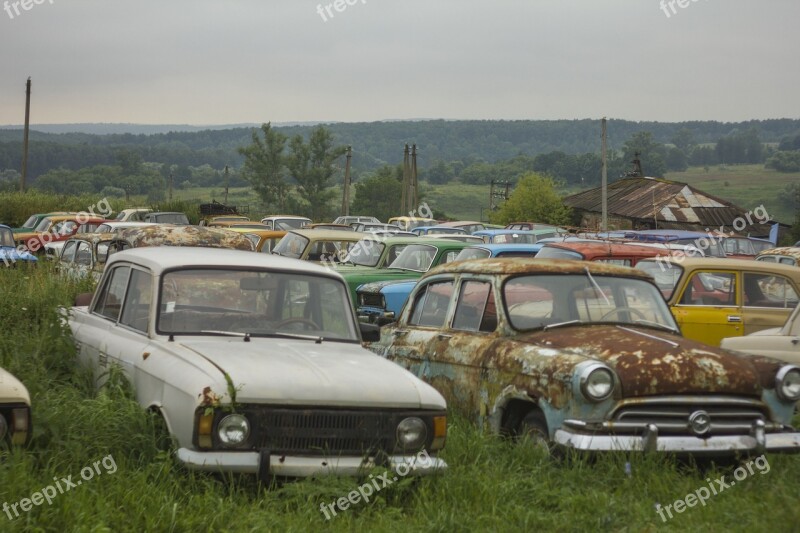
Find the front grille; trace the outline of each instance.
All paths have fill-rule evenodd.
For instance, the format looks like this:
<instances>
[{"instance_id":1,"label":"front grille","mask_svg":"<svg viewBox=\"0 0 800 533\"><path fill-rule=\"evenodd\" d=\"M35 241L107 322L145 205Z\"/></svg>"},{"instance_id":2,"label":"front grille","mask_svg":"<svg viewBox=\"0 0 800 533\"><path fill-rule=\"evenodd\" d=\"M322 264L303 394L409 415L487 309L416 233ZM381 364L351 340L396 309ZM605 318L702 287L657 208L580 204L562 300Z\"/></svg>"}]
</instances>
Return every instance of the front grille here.
<instances>
[{"instance_id":1,"label":"front grille","mask_svg":"<svg viewBox=\"0 0 800 533\"><path fill-rule=\"evenodd\" d=\"M300 409L275 409L271 408L254 415L257 436L256 447L270 450L273 453L298 453L306 455L362 455L366 453L379 451L391 451L394 446L396 423L395 413L344 410Z\"/></svg>"},{"instance_id":2,"label":"front grille","mask_svg":"<svg viewBox=\"0 0 800 533\"><path fill-rule=\"evenodd\" d=\"M611 414L607 426L614 434L641 434L649 423L656 425L660 435L693 435L689 422L690 415L699 411L703 411L708 414L711 422L708 435L722 435L749 434L756 420L762 420L770 429L768 410L764 404L758 401L734 398L653 398L655 399L624 401L620 402Z\"/></svg>"},{"instance_id":3,"label":"front grille","mask_svg":"<svg viewBox=\"0 0 800 533\"><path fill-rule=\"evenodd\" d=\"M362 306L372 307L383 308L385 307L383 294L377 293L358 293L359 304Z\"/></svg>"}]
</instances>

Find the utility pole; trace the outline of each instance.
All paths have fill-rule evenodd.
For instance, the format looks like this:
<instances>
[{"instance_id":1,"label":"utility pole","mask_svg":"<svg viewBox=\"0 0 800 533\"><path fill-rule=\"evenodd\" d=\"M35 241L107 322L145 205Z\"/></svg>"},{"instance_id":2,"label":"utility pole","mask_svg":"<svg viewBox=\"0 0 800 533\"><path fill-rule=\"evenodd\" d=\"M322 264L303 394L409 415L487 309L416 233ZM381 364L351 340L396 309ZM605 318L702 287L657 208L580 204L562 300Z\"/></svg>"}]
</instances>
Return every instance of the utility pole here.
<instances>
[{"instance_id":1,"label":"utility pole","mask_svg":"<svg viewBox=\"0 0 800 533\"><path fill-rule=\"evenodd\" d=\"M410 211L408 204L411 202L408 196L410 177L409 147L406 143L404 148L403 171L403 176L401 198L401 214L405 214Z\"/></svg>"},{"instance_id":2,"label":"utility pole","mask_svg":"<svg viewBox=\"0 0 800 533\"><path fill-rule=\"evenodd\" d=\"M343 216L349 216L350 193L351 177L351 169L352 147L348 145L346 155L346 162L344 179L343 198L342 207L341 212Z\"/></svg>"},{"instance_id":3,"label":"utility pole","mask_svg":"<svg viewBox=\"0 0 800 533\"><path fill-rule=\"evenodd\" d=\"M601 231L607 231L607 218L608 214L607 195L607 121L604 116L601 122L602 138L602 162L601 185Z\"/></svg>"},{"instance_id":4,"label":"utility pole","mask_svg":"<svg viewBox=\"0 0 800 533\"><path fill-rule=\"evenodd\" d=\"M419 204L418 193L418 185L417 162L417 148L416 144L412 144L411 163L411 189L409 201L409 210L416 210Z\"/></svg>"},{"instance_id":5,"label":"utility pole","mask_svg":"<svg viewBox=\"0 0 800 533\"><path fill-rule=\"evenodd\" d=\"M25 188L27 173L28 152L29 146L29 133L30 111L31 83L31 78L28 77L26 85L26 100L25 119L24 130L23 149L22 168L20 186L20 192L24 192Z\"/></svg>"},{"instance_id":6,"label":"utility pole","mask_svg":"<svg viewBox=\"0 0 800 533\"><path fill-rule=\"evenodd\" d=\"M225 179L224 181L225 185L224 203L227 207L228 202L229 184L229 168L227 164L224 169L224 173Z\"/></svg>"},{"instance_id":7,"label":"utility pole","mask_svg":"<svg viewBox=\"0 0 800 533\"><path fill-rule=\"evenodd\" d=\"M173 197L173 173L171 172L169 176L169 193L168 197L170 202L172 201Z\"/></svg>"}]
</instances>

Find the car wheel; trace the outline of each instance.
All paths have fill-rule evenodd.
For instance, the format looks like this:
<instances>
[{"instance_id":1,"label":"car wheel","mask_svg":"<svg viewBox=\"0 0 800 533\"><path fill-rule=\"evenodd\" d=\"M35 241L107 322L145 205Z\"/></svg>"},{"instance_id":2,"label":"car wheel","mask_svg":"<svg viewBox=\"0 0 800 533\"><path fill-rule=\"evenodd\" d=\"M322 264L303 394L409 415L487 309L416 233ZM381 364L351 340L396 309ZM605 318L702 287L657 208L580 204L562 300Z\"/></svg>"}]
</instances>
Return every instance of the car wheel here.
<instances>
[{"instance_id":1,"label":"car wheel","mask_svg":"<svg viewBox=\"0 0 800 533\"><path fill-rule=\"evenodd\" d=\"M551 449L551 443L545 417L541 411L533 410L525 415L520 422L516 432L518 440L522 442L529 442L549 453Z\"/></svg>"}]
</instances>

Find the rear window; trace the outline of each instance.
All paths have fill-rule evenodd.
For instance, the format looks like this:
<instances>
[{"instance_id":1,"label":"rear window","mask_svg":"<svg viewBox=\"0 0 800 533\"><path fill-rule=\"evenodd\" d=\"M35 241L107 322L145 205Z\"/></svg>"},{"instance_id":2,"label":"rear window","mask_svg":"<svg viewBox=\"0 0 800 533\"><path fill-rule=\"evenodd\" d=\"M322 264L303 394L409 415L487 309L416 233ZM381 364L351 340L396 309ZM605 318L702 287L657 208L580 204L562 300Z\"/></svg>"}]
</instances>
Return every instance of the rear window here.
<instances>
[{"instance_id":1,"label":"rear window","mask_svg":"<svg viewBox=\"0 0 800 533\"><path fill-rule=\"evenodd\" d=\"M557 259L565 259L582 260L584 259L583 255L575 251L546 245L536 254L536 258Z\"/></svg>"}]
</instances>

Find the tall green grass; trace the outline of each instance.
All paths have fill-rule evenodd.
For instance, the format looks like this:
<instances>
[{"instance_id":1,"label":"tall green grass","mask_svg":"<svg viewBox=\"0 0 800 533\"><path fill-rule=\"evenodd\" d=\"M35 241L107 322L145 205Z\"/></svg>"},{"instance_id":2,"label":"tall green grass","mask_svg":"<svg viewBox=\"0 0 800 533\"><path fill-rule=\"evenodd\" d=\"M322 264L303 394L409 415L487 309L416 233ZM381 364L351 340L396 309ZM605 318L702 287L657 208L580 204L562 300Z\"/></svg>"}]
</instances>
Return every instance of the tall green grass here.
<instances>
[{"instance_id":1,"label":"tall green grass","mask_svg":"<svg viewBox=\"0 0 800 533\"><path fill-rule=\"evenodd\" d=\"M681 464L667 458L616 455L590 460L576 458L552 461L540 449L491 436L458 416L450 420L447 446L442 455L451 467L444 475L421 479L404 478L375 494L369 503L362 502L326 521L319 506L346 496L363 481L351 478L327 478L297 481L266 489L247 476L218 476L186 472L158 445L158 426L134 401L130 388L114 373L101 390L95 390L93 378L77 364L75 351L57 310L91 285L59 280L46 263L34 269L8 269L0 273L1 364L16 374L30 389L34 407L34 437L28 449L0 450L0 503L12 504L67 476L78 479L81 469L111 454L118 470L106 472L10 521L0 510L0 531L303 531L329 529L340 531L611 531L792 531L800 522L797 494L800 490L800 457L769 455L770 473L753 475L699 506L689 509L663 524L654 507L669 504L724 474L731 477L731 469Z\"/></svg>"}]
</instances>

